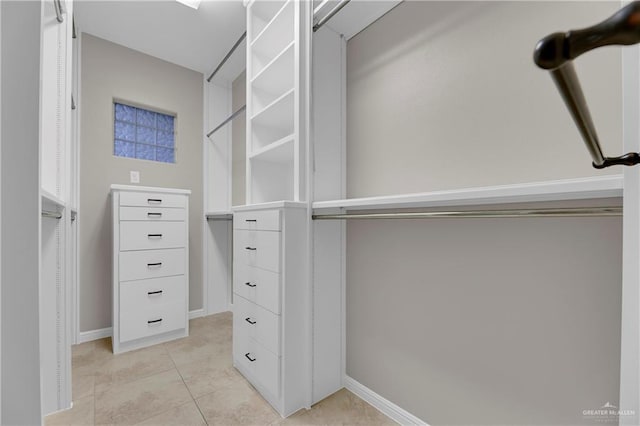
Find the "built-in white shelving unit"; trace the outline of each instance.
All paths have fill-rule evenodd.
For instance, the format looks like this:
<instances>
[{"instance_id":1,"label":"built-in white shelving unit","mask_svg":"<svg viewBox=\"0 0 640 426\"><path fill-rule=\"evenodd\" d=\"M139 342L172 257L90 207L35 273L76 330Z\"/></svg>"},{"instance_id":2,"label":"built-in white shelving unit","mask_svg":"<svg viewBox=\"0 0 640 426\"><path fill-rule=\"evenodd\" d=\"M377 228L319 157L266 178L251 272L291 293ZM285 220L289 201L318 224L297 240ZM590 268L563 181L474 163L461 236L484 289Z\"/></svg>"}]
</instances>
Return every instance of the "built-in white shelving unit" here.
<instances>
[{"instance_id":1,"label":"built-in white shelving unit","mask_svg":"<svg viewBox=\"0 0 640 426\"><path fill-rule=\"evenodd\" d=\"M247 205L280 200L305 201L304 166L305 141L303 132L304 116L304 98L301 94L304 90L302 74L304 70L303 54L306 35L301 30L301 13L306 6L294 0L269 2L253 2L248 5L247 95L247 176L246 183Z\"/></svg>"}]
</instances>

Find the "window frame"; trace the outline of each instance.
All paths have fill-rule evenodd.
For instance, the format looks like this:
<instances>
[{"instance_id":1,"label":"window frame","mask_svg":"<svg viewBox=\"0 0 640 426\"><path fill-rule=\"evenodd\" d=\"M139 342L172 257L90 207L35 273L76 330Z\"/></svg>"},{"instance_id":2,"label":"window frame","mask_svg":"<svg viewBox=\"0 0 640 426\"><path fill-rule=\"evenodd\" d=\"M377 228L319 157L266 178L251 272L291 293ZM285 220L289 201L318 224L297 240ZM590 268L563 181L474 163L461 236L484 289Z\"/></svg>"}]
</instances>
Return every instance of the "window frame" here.
<instances>
[{"instance_id":1,"label":"window frame","mask_svg":"<svg viewBox=\"0 0 640 426\"><path fill-rule=\"evenodd\" d=\"M171 165L178 165L178 139L177 124L178 118L176 112L171 111L119 98L113 97L111 104L111 127L112 131L111 138L112 148L111 152L113 157L120 159L130 160L145 161L156 164ZM173 117L173 145L172 147L142 142L119 139L116 136L116 121L123 123L130 124L136 127L136 135L138 126L143 127L157 131L158 127L151 127L140 124L116 119L116 104L120 104L126 106L135 108L139 110L145 110L153 113L166 115ZM120 156L116 154L116 140L123 140L123 141L141 145L173 149L173 162L168 162L139 158L135 156L131 157Z\"/></svg>"}]
</instances>

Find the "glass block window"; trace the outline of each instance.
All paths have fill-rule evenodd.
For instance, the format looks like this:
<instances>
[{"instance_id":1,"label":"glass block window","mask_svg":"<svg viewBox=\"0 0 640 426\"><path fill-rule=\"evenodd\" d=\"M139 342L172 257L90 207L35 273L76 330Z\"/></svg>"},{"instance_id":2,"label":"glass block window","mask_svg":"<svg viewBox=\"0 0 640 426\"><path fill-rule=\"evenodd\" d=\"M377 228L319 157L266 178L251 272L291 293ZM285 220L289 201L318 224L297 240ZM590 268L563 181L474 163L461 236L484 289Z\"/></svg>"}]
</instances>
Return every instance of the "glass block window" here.
<instances>
[{"instance_id":1,"label":"glass block window","mask_svg":"<svg viewBox=\"0 0 640 426\"><path fill-rule=\"evenodd\" d=\"M114 155L124 157L155 161L167 163L175 163L175 133L174 128L175 116L164 114L120 103L114 102Z\"/></svg>"}]
</instances>

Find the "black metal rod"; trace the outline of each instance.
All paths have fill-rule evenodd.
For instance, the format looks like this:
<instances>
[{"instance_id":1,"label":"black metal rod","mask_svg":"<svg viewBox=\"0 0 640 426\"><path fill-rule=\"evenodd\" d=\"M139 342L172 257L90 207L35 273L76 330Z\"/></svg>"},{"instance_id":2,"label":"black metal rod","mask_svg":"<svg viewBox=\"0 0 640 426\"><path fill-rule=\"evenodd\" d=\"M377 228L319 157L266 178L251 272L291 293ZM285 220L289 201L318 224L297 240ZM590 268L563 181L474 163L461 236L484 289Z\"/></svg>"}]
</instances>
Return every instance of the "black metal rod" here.
<instances>
[{"instance_id":1,"label":"black metal rod","mask_svg":"<svg viewBox=\"0 0 640 426\"><path fill-rule=\"evenodd\" d=\"M550 71L552 77L561 96L575 123L596 166L601 166L605 160L589 110L572 62L566 62L561 66Z\"/></svg>"},{"instance_id":2,"label":"black metal rod","mask_svg":"<svg viewBox=\"0 0 640 426\"><path fill-rule=\"evenodd\" d=\"M215 128L208 133L206 134L207 138L208 138L224 126L231 121L237 116L246 110L246 105L243 105L230 116L221 123Z\"/></svg>"},{"instance_id":3,"label":"black metal rod","mask_svg":"<svg viewBox=\"0 0 640 426\"><path fill-rule=\"evenodd\" d=\"M207 78L207 82L210 82L211 80L227 61L231 56L234 52L244 40L246 37L246 30L233 46L231 49L222 60L219 65L215 68L211 75Z\"/></svg>"},{"instance_id":4,"label":"black metal rod","mask_svg":"<svg viewBox=\"0 0 640 426\"><path fill-rule=\"evenodd\" d=\"M572 60L589 51L599 47L611 45L632 45L640 42L640 1L635 1L621 9L609 18L597 24L587 28L550 34L539 41L534 49L534 61L540 68L550 71L552 78L582 137L592 158L594 167L600 169L615 165L634 165L640 163L640 153L630 153L617 157L607 157L603 154L587 104L577 76L573 67Z\"/></svg>"},{"instance_id":5,"label":"black metal rod","mask_svg":"<svg viewBox=\"0 0 640 426\"><path fill-rule=\"evenodd\" d=\"M313 28L313 32L317 31L325 24L335 15L351 1L349 0L343 0L326 15L320 19L314 24Z\"/></svg>"}]
</instances>

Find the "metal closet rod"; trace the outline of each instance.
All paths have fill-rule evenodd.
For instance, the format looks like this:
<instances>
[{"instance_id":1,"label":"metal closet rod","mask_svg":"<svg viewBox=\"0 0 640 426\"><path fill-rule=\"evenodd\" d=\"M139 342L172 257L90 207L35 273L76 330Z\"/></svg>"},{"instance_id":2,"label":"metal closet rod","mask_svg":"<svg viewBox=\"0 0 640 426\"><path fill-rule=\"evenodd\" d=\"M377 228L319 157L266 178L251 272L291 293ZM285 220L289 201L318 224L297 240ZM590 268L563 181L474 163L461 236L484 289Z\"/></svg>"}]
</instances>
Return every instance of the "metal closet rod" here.
<instances>
[{"instance_id":1,"label":"metal closet rod","mask_svg":"<svg viewBox=\"0 0 640 426\"><path fill-rule=\"evenodd\" d=\"M47 210L42 210L41 215L42 217L49 218L60 219L62 218L62 214L60 212L56 212Z\"/></svg>"},{"instance_id":2,"label":"metal closet rod","mask_svg":"<svg viewBox=\"0 0 640 426\"><path fill-rule=\"evenodd\" d=\"M242 42L246 37L246 31L245 31L226 55L220 63L214 70L211 75L207 78L207 82L210 82L211 80L227 61Z\"/></svg>"},{"instance_id":3,"label":"metal closet rod","mask_svg":"<svg viewBox=\"0 0 640 426\"><path fill-rule=\"evenodd\" d=\"M230 116L215 128L208 133L206 134L207 138L208 138L224 126L229 122L231 121L237 116L246 110L246 105L243 105Z\"/></svg>"},{"instance_id":4,"label":"metal closet rod","mask_svg":"<svg viewBox=\"0 0 640 426\"><path fill-rule=\"evenodd\" d=\"M578 78L575 72L572 61L579 56L589 51L603 46L614 45L632 45L640 42L640 2L636 1L626 6L607 19L597 24L587 28L550 34L539 41L534 50L534 61L540 68L548 70L578 129L593 160L593 167L600 169L615 165L625 165L630 166L640 163L640 154L632 152L618 157L607 157L603 154L593 122Z\"/></svg>"},{"instance_id":5,"label":"metal closet rod","mask_svg":"<svg viewBox=\"0 0 640 426\"><path fill-rule=\"evenodd\" d=\"M63 13L65 13L64 7L62 3L62 0L54 0L54 6L56 14L56 18L59 23L63 23L64 20Z\"/></svg>"},{"instance_id":6,"label":"metal closet rod","mask_svg":"<svg viewBox=\"0 0 640 426\"><path fill-rule=\"evenodd\" d=\"M426 219L449 218L509 218L532 217L583 217L622 216L622 207L618 206L610 206L608 207L588 207L566 208L526 209L494 210L441 211L433 212L399 212L377 213L330 214L313 214L311 219L318 220L366 219Z\"/></svg>"},{"instance_id":7,"label":"metal closet rod","mask_svg":"<svg viewBox=\"0 0 640 426\"><path fill-rule=\"evenodd\" d=\"M313 32L316 32L318 30L325 24L335 15L351 1L349 0L342 0L326 15L320 19L314 24L313 28Z\"/></svg>"}]
</instances>

